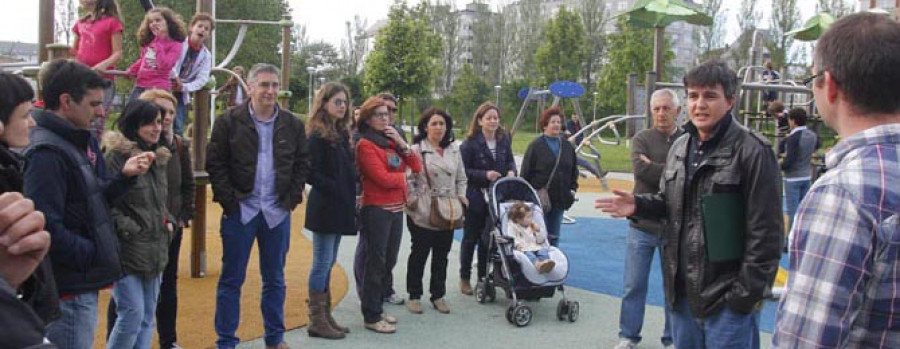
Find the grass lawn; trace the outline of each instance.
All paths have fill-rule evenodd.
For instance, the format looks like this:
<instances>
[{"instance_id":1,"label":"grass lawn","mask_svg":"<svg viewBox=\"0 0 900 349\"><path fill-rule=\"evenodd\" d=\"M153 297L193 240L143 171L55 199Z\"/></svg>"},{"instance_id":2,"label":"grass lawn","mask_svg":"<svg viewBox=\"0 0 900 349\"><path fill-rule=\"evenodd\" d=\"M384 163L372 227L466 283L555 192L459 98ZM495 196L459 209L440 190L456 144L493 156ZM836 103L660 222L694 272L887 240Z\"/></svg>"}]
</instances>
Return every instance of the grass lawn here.
<instances>
[{"instance_id":1,"label":"grass lawn","mask_svg":"<svg viewBox=\"0 0 900 349\"><path fill-rule=\"evenodd\" d=\"M624 139L621 144L614 146L595 143L595 145L601 154L600 163L604 170L608 171L623 172L632 172L630 156L631 149L625 145ZM530 142L539 135L538 133L520 130L515 133L512 144L513 153L517 155L524 155L526 149ZM592 163L593 159L587 159Z\"/></svg>"}]
</instances>

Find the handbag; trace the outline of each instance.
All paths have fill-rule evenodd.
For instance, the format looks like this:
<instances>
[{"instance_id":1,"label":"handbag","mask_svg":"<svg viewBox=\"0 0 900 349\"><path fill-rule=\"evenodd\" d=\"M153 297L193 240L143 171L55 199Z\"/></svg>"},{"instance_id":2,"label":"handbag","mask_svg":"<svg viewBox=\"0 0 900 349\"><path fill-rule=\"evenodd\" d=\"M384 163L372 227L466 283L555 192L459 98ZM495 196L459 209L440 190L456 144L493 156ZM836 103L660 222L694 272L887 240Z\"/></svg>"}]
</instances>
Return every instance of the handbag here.
<instances>
[{"instance_id":1,"label":"handbag","mask_svg":"<svg viewBox=\"0 0 900 349\"><path fill-rule=\"evenodd\" d=\"M547 182L543 187L537 190L538 196L543 212L548 212L552 209L552 205L549 194L548 189L549 186L552 181L559 164L561 156L562 150L561 140L560 143L560 150L557 156L555 164L551 172Z\"/></svg>"},{"instance_id":2,"label":"handbag","mask_svg":"<svg viewBox=\"0 0 900 349\"><path fill-rule=\"evenodd\" d=\"M423 168L429 189L428 194L431 200L429 215L429 224L434 227L441 230L455 230L463 227L464 219L464 209L462 203L456 195L441 195L435 191L428 173L425 157L425 152L421 152L422 156Z\"/></svg>"}]
</instances>

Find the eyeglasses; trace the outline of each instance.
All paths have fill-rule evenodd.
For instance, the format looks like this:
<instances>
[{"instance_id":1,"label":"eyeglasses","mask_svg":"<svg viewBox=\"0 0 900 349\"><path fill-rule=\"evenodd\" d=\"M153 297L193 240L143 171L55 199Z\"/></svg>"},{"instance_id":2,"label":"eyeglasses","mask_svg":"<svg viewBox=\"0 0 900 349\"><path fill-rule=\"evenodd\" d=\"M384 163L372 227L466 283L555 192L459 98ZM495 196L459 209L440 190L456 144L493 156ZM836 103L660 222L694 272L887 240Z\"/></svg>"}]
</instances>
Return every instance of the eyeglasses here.
<instances>
[{"instance_id":1,"label":"eyeglasses","mask_svg":"<svg viewBox=\"0 0 900 349\"><path fill-rule=\"evenodd\" d=\"M804 85L808 85L817 78L822 76L824 72L825 71L819 71L819 72L815 74L804 79L802 82Z\"/></svg>"},{"instance_id":2,"label":"eyeglasses","mask_svg":"<svg viewBox=\"0 0 900 349\"><path fill-rule=\"evenodd\" d=\"M334 106L338 107L345 106L349 106L349 101L344 99L336 98L331 100Z\"/></svg>"},{"instance_id":3,"label":"eyeglasses","mask_svg":"<svg viewBox=\"0 0 900 349\"><path fill-rule=\"evenodd\" d=\"M381 118L386 119L390 117L390 113L384 112L377 112L373 114L375 118Z\"/></svg>"},{"instance_id":4,"label":"eyeglasses","mask_svg":"<svg viewBox=\"0 0 900 349\"><path fill-rule=\"evenodd\" d=\"M394 112L395 114L398 110L398 108L394 107L388 107L388 111L393 114Z\"/></svg>"}]
</instances>

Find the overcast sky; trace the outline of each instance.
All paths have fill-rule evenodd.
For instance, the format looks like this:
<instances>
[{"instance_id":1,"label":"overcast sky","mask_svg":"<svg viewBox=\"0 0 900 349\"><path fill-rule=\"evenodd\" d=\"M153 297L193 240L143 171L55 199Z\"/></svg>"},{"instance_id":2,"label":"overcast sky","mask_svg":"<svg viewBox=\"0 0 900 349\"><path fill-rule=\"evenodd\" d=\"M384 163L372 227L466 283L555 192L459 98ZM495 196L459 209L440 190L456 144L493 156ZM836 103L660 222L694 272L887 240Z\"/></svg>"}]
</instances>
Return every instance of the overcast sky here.
<instances>
[{"instance_id":1,"label":"overcast sky","mask_svg":"<svg viewBox=\"0 0 900 349\"><path fill-rule=\"evenodd\" d=\"M377 20L386 18L388 9L393 0L334 0L330 1L314 0L289 0L295 22L307 26L307 37L313 41L322 40L338 45L344 34L344 23L357 15L368 20L369 25L374 24ZM3 5L0 11L0 40L37 43L38 0L2 0ZM735 18L740 2L736 0L724 1L729 8L728 18L730 23L728 39L733 38L737 33ZM801 22L812 15L816 0L799 0L801 11ZM768 14L771 0L759 0L759 7L765 15L760 27L768 27ZM499 3L509 3L513 0L489 0L495 10ZM458 7L461 8L471 0L454 0ZM416 3L416 0L408 0L409 3ZM139 1L137 0L118 0L121 1Z\"/></svg>"}]
</instances>

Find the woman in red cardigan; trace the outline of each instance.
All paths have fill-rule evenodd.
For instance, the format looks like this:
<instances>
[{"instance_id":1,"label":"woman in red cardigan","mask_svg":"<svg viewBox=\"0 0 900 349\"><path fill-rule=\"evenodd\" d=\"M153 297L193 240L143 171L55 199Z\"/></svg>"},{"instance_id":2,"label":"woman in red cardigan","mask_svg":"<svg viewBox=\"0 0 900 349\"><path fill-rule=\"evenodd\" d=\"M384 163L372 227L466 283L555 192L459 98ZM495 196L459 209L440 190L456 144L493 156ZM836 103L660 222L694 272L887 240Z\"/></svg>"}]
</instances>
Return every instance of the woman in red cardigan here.
<instances>
[{"instance_id":1,"label":"woman in red cardigan","mask_svg":"<svg viewBox=\"0 0 900 349\"><path fill-rule=\"evenodd\" d=\"M384 285L392 268L396 262L402 235L402 214L408 195L405 173L408 166L414 174L420 172L422 168L420 159L411 150L395 128L389 126L389 113L385 100L372 96L361 105L358 126L360 138L356 148L356 159L359 170L363 190L360 217L362 227L361 234L367 240L364 266L361 308L366 328L379 333L395 333L396 318L384 314L382 306Z\"/></svg>"}]
</instances>

